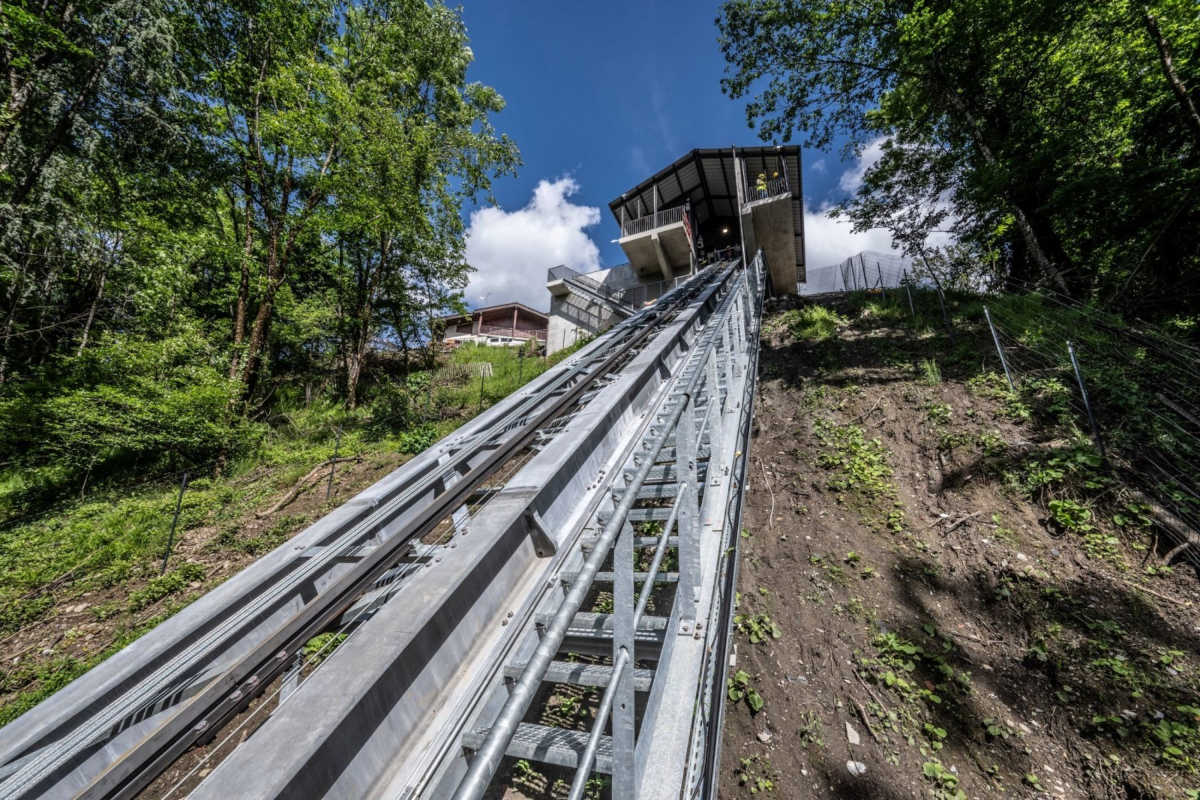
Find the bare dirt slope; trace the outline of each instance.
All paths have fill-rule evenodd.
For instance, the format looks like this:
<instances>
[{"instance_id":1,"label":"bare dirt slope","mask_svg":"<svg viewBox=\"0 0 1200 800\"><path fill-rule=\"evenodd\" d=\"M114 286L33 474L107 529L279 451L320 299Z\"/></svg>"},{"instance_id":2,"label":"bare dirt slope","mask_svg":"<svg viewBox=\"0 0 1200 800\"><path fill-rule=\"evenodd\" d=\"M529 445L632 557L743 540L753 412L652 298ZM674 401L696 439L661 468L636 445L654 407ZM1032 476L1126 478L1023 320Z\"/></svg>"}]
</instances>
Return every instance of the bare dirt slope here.
<instances>
[{"instance_id":1,"label":"bare dirt slope","mask_svg":"<svg viewBox=\"0 0 1200 800\"><path fill-rule=\"evenodd\" d=\"M904 315L860 299L831 316L826 310L776 309L765 322L750 490L746 498L736 642L724 736L721 797L850 798L1195 798L1200 782L1200 683L1195 573L1182 566L1164 569L1151 525L1108 513L1126 499L1119 484L1104 487L1105 506L1073 501L1073 485L1107 480L1084 439L1062 415L1049 421L1027 413L993 373L985 330L960 330L954 344L938 331L912 332Z\"/></svg>"}]
</instances>

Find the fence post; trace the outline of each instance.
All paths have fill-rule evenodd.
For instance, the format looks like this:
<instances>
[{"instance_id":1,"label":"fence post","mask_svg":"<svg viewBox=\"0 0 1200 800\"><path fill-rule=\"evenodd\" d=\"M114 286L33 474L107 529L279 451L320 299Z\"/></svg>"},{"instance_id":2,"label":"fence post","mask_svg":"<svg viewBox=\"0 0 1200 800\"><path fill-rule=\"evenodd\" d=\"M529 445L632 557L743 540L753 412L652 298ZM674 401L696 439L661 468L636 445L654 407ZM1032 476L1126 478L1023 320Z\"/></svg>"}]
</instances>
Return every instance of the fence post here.
<instances>
[{"instance_id":1,"label":"fence post","mask_svg":"<svg viewBox=\"0 0 1200 800\"><path fill-rule=\"evenodd\" d=\"M986 305L983 308L988 325L990 330L1008 383L1011 391L1015 392L1015 387L1005 355L996 330L991 318L990 313Z\"/></svg>"},{"instance_id":2,"label":"fence post","mask_svg":"<svg viewBox=\"0 0 1200 800\"><path fill-rule=\"evenodd\" d=\"M1085 410L1087 415L1094 439L1103 460L1107 461L1106 451L1098 425L1095 419L1086 388L1072 343L1068 339L1067 344L1068 351L1076 379L1081 392Z\"/></svg>"},{"instance_id":3,"label":"fence post","mask_svg":"<svg viewBox=\"0 0 1200 800\"><path fill-rule=\"evenodd\" d=\"M881 289L883 299L886 304L887 298L886 287L883 280L880 263L878 261L876 262L878 277L879 275L879 285Z\"/></svg>"},{"instance_id":4,"label":"fence post","mask_svg":"<svg viewBox=\"0 0 1200 800\"><path fill-rule=\"evenodd\" d=\"M483 408L485 374L482 362L479 364L480 380L479 412L482 412Z\"/></svg>"},{"instance_id":5,"label":"fence post","mask_svg":"<svg viewBox=\"0 0 1200 800\"><path fill-rule=\"evenodd\" d=\"M915 309L911 292L910 284L906 280L904 284L910 308L910 312L914 326L915 328Z\"/></svg>"},{"instance_id":6,"label":"fence post","mask_svg":"<svg viewBox=\"0 0 1200 800\"><path fill-rule=\"evenodd\" d=\"M175 533L181 509L182 498L186 489L188 482L188 472L184 471L182 477L172 521L166 550L164 553L160 575L165 574L167 568L169 557L172 551Z\"/></svg>"},{"instance_id":7,"label":"fence post","mask_svg":"<svg viewBox=\"0 0 1200 800\"><path fill-rule=\"evenodd\" d=\"M340 439L342 434L342 430L339 425L336 430L335 443L335 450L331 461L330 470L327 483L327 488L325 500L328 501L331 495L332 484L340 447Z\"/></svg>"}]
</instances>

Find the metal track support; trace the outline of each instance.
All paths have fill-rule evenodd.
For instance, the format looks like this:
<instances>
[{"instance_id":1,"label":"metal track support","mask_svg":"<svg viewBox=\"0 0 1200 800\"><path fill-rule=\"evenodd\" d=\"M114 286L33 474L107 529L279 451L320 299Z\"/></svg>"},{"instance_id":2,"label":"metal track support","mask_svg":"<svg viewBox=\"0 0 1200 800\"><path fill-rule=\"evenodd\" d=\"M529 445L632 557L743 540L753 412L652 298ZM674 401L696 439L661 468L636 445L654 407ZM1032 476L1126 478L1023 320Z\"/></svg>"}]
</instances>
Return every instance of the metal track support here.
<instances>
[{"instance_id":1,"label":"metal track support","mask_svg":"<svg viewBox=\"0 0 1200 800\"><path fill-rule=\"evenodd\" d=\"M613 592L614 634L612 644L612 660L614 665L622 665L614 677L616 681L612 712L613 796L634 799L636 795L634 783L635 701L633 670L635 653L634 628L635 599L633 574L634 570L634 532L632 524L625 520L613 549L614 587Z\"/></svg>"}]
</instances>

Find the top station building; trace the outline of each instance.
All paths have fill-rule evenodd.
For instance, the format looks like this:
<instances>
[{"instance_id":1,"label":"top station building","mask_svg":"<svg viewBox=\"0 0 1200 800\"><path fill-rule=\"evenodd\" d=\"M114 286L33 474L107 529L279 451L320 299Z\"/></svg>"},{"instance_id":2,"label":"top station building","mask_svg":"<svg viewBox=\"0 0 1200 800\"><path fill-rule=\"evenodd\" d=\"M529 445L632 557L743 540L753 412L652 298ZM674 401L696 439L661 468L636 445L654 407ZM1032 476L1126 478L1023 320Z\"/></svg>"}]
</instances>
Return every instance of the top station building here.
<instances>
[{"instance_id":1,"label":"top station building","mask_svg":"<svg viewBox=\"0 0 1200 800\"><path fill-rule=\"evenodd\" d=\"M597 333L646 306L706 264L732 253L746 254L747 259L762 248L773 293L794 294L805 275L803 212L799 146L769 146L765 147L695 149L608 203L620 232L617 242L629 260L628 264L584 274L563 266L550 268L546 282L552 298L546 339L549 353L570 345L582 336Z\"/></svg>"}]
</instances>

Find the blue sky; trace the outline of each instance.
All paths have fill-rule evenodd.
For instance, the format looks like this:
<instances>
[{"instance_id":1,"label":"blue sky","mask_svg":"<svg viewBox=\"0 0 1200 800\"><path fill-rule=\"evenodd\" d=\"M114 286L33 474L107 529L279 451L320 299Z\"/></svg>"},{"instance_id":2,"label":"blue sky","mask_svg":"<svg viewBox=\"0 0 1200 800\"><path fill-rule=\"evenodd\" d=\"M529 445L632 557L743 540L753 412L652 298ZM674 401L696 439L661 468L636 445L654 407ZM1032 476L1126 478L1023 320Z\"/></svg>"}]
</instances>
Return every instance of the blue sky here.
<instances>
[{"instance_id":1,"label":"blue sky","mask_svg":"<svg viewBox=\"0 0 1200 800\"><path fill-rule=\"evenodd\" d=\"M508 107L493 119L519 146L524 164L516 177L500 180L493 189L499 208L473 211L467 257L478 270L466 295L471 306L518 300L543 308L549 304L544 285L545 268L561 263L584 269L611 266L626 261L615 243L616 226L607 209L608 201L694 147L761 144L745 120L744 102L727 99L719 87L725 65L717 43L718 2L626 2L622 0L599 4L539 0L517 3L494 0L464 0L462 11L476 57L469 78L494 86L505 98ZM863 161L841 162L837 154L804 150L803 161L810 266L823 266L865 248L888 249L889 238L880 232L852 235L845 226L828 222L819 210L843 196L861 170Z\"/></svg>"}]
</instances>

